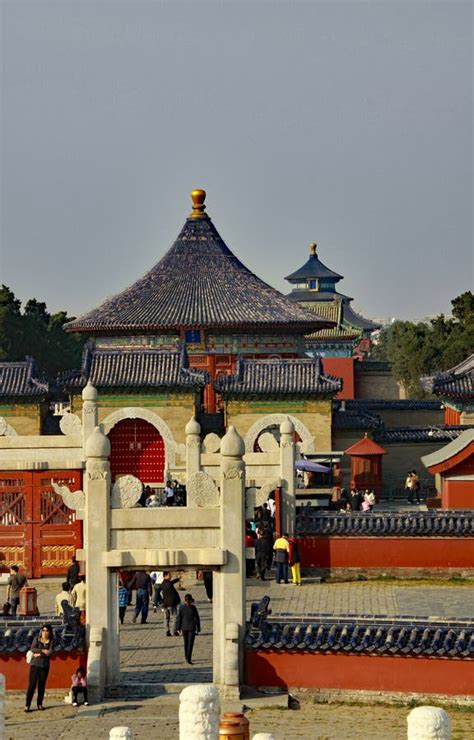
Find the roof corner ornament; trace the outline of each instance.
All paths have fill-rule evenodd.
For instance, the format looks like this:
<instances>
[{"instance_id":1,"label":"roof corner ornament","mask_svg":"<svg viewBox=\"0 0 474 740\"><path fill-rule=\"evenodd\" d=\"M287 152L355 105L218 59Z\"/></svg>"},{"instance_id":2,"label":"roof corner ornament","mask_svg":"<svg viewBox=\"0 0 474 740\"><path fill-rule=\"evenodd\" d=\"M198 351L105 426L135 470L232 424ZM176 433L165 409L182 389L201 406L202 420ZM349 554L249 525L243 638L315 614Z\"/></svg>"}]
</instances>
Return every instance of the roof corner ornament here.
<instances>
[{"instance_id":1,"label":"roof corner ornament","mask_svg":"<svg viewBox=\"0 0 474 740\"><path fill-rule=\"evenodd\" d=\"M312 256L316 256L317 250L317 244L313 242L313 243L310 244L310 255Z\"/></svg>"},{"instance_id":2,"label":"roof corner ornament","mask_svg":"<svg viewBox=\"0 0 474 740\"><path fill-rule=\"evenodd\" d=\"M193 201L192 210L190 217L193 218L208 218L207 214L204 212L206 207L204 203L206 196L206 191L202 189L194 189L191 193L192 203Z\"/></svg>"}]
</instances>

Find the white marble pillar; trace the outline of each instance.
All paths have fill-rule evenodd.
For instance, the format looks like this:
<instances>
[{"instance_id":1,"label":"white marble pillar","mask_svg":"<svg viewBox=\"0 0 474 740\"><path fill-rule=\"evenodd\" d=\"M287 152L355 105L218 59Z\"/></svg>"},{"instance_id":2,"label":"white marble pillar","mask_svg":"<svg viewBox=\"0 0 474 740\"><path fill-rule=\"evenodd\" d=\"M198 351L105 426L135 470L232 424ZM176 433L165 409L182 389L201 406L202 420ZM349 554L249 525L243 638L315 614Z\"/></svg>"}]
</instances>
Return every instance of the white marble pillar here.
<instances>
[{"instance_id":1,"label":"white marble pillar","mask_svg":"<svg viewBox=\"0 0 474 740\"><path fill-rule=\"evenodd\" d=\"M294 533L295 519L295 452L294 433L295 429L291 420L288 418L280 424L280 475L282 482L281 510L282 532Z\"/></svg>"},{"instance_id":2,"label":"white marble pillar","mask_svg":"<svg viewBox=\"0 0 474 740\"><path fill-rule=\"evenodd\" d=\"M86 444L89 437L93 432L98 423L98 405L97 401L98 395L96 388L89 381L82 392L83 407L82 408L82 426L83 444L84 454L85 452Z\"/></svg>"},{"instance_id":3,"label":"white marble pillar","mask_svg":"<svg viewBox=\"0 0 474 740\"><path fill-rule=\"evenodd\" d=\"M201 427L194 417L192 417L185 427L186 441L186 481L194 474L200 471L201 439L200 440Z\"/></svg>"},{"instance_id":4,"label":"white marble pillar","mask_svg":"<svg viewBox=\"0 0 474 740\"><path fill-rule=\"evenodd\" d=\"M245 626L245 549L244 544L245 516L245 464L242 458L245 451L244 442L232 425L221 442L220 510L220 546L227 552L227 562L214 575L213 617L214 621L214 683L220 687L226 697L238 697L243 667L243 652L242 648Z\"/></svg>"},{"instance_id":5,"label":"white marble pillar","mask_svg":"<svg viewBox=\"0 0 474 740\"><path fill-rule=\"evenodd\" d=\"M99 646L97 641L94 671L89 684L94 701L101 700L107 679L107 643L112 634L111 645L116 642L111 630L115 628L113 617L115 611L111 605L117 601L117 594L111 595L111 581L113 577L103 563L103 554L108 551L110 542L110 496L111 478L108 458L110 454L110 442L98 425L87 439L85 450L86 456L86 468L84 480L85 500L85 518L87 529L85 548L87 569L86 578L86 607L87 623L90 636L102 634L100 645L100 666L96 665Z\"/></svg>"},{"instance_id":6,"label":"white marble pillar","mask_svg":"<svg viewBox=\"0 0 474 740\"><path fill-rule=\"evenodd\" d=\"M132 731L129 727L123 726L118 726L111 729L109 733L109 740L132 740L133 736Z\"/></svg>"},{"instance_id":7,"label":"white marble pillar","mask_svg":"<svg viewBox=\"0 0 474 740\"><path fill-rule=\"evenodd\" d=\"M179 740L217 740L219 731L220 699L218 690L214 686L202 684L185 687L180 694L179 719Z\"/></svg>"},{"instance_id":8,"label":"white marble pillar","mask_svg":"<svg viewBox=\"0 0 474 740\"><path fill-rule=\"evenodd\" d=\"M447 712L440 708L432 706L421 706L412 710L407 717L407 736L408 740L450 740L451 736L451 723L450 718Z\"/></svg>"}]
</instances>

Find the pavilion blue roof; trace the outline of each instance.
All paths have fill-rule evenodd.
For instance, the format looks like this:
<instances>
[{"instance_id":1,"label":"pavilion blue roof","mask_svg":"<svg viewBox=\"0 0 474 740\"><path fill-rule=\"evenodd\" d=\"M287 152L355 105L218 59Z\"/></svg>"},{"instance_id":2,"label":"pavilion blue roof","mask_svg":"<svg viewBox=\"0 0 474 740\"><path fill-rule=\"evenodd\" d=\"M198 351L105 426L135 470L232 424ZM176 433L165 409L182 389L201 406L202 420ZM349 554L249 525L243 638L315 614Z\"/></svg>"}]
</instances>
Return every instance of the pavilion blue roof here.
<instances>
[{"instance_id":1,"label":"pavilion blue roof","mask_svg":"<svg viewBox=\"0 0 474 740\"><path fill-rule=\"evenodd\" d=\"M316 394L334 395L342 389L342 379L323 374L321 359L249 360L240 358L237 365L237 371L235 375L219 376L213 384L217 392L224 396L264 395L310 396Z\"/></svg>"},{"instance_id":2,"label":"pavilion blue roof","mask_svg":"<svg viewBox=\"0 0 474 740\"><path fill-rule=\"evenodd\" d=\"M474 352L465 360L446 372L441 372L435 375L422 377L421 382L423 388L433 394L450 398L469 399L474 398Z\"/></svg>"},{"instance_id":3,"label":"pavilion blue roof","mask_svg":"<svg viewBox=\"0 0 474 740\"><path fill-rule=\"evenodd\" d=\"M26 357L24 361L12 362L0 362L0 397L6 398L23 397L38 397L47 395L50 390L49 384L41 380L37 377L34 359L30 357Z\"/></svg>"},{"instance_id":4,"label":"pavilion blue roof","mask_svg":"<svg viewBox=\"0 0 474 740\"><path fill-rule=\"evenodd\" d=\"M316 313L295 305L279 292L258 278L230 251L201 205L195 206L173 246L152 269L127 289L107 300L97 308L65 325L65 330L73 332L108 333L171 331L200 328L218 330L304 334L333 325ZM204 191L193 191L193 200L196 194Z\"/></svg>"},{"instance_id":5,"label":"pavilion blue roof","mask_svg":"<svg viewBox=\"0 0 474 740\"><path fill-rule=\"evenodd\" d=\"M311 278L319 278L328 279L335 283L343 279L343 276L327 268L319 259L316 252L316 245L312 243L310 256L303 266L285 278L290 282L297 282Z\"/></svg>"},{"instance_id":6,"label":"pavilion blue roof","mask_svg":"<svg viewBox=\"0 0 474 740\"><path fill-rule=\"evenodd\" d=\"M126 388L173 389L196 389L204 387L210 379L205 371L193 370L188 367L187 355L185 351L145 350L108 350L96 349L89 343L85 347L81 371L73 373L65 373L59 380L57 384L69 390L82 389L89 381L99 389Z\"/></svg>"}]
</instances>

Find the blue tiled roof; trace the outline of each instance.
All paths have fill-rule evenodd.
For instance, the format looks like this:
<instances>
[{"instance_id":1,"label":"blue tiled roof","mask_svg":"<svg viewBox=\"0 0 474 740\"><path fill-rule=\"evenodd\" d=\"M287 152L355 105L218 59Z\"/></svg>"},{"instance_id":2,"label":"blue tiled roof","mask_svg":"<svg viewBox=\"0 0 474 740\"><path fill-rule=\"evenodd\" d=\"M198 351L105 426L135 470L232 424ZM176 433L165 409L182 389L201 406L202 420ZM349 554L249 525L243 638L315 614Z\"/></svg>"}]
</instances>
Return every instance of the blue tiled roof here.
<instances>
[{"instance_id":1,"label":"blue tiled roof","mask_svg":"<svg viewBox=\"0 0 474 740\"><path fill-rule=\"evenodd\" d=\"M333 429L339 430L360 429L373 429L380 428L384 424L378 415L354 411L339 411L334 412L332 419L332 423Z\"/></svg>"},{"instance_id":2,"label":"blue tiled roof","mask_svg":"<svg viewBox=\"0 0 474 740\"><path fill-rule=\"evenodd\" d=\"M342 379L323 374L321 359L261 360L247 360L239 358L236 375L219 376L214 383L215 390L224 396L263 395L309 396L313 394L336 394L342 387Z\"/></svg>"},{"instance_id":3,"label":"blue tiled roof","mask_svg":"<svg viewBox=\"0 0 474 740\"><path fill-rule=\"evenodd\" d=\"M421 378L422 387L429 392L433 394L450 398L469 399L474 399L474 352L471 356L455 367L446 372Z\"/></svg>"},{"instance_id":4,"label":"blue tiled roof","mask_svg":"<svg viewBox=\"0 0 474 740\"><path fill-rule=\"evenodd\" d=\"M74 373L66 373L59 378L58 385L70 390L83 388L89 379L97 389L116 388L162 388L191 389L204 387L209 380L208 374L204 371L189 369L186 351L142 350L102 350L86 344L81 371Z\"/></svg>"},{"instance_id":5,"label":"blue tiled roof","mask_svg":"<svg viewBox=\"0 0 474 740\"><path fill-rule=\"evenodd\" d=\"M378 400L360 399L351 399L343 402L336 400L333 403L333 409L337 411L341 410L342 403L344 403L345 411L349 411L359 413L364 413L374 410L394 410L405 411L420 410L441 410L441 401L435 400L399 399L388 400L382 399Z\"/></svg>"},{"instance_id":6,"label":"blue tiled roof","mask_svg":"<svg viewBox=\"0 0 474 740\"><path fill-rule=\"evenodd\" d=\"M26 357L25 361L17 362L0 362L0 397L8 398L21 397L38 397L47 395L50 389L48 383L39 380L36 374L35 361L30 357Z\"/></svg>"},{"instance_id":7,"label":"blue tiled roof","mask_svg":"<svg viewBox=\"0 0 474 740\"><path fill-rule=\"evenodd\" d=\"M297 508L295 529L299 537L306 535L310 536L391 537L474 537L474 510L454 510L446 511L438 510L398 512L344 513L321 512L310 505Z\"/></svg>"},{"instance_id":8,"label":"blue tiled roof","mask_svg":"<svg viewBox=\"0 0 474 740\"><path fill-rule=\"evenodd\" d=\"M317 254L310 254L309 258L302 267L284 278L290 282L296 282L310 278L320 278L332 280L335 284L344 277L326 267L318 258Z\"/></svg>"},{"instance_id":9,"label":"blue tiled roof","mask_svg":"<svg viewBox=\"0 0 474 740\"><path fill-rule=\"evenodd\" d=\"M25 620L21 622L12 620L8 619L0 625L0 655L12 655L16 653L25 654L30 647L34 637L39 635L43 620L34 622L30 620ZM85 627L81 625L73 633L67 626L60 624L52 624L54 640L53 647L54 653L60 653L85 650Z\"/></svg>"},{"instance_id":10,"label":"blue tiled roof","mask_svg":"<svg viewBox=\"0 0 474 740\"><path fill-rule=\"evenodd\" d=\"M470 427L464 426L437 425L435 426L401 427L384 428L374 434L374 438L381 443L425 442L439 443L448 442L457 437L465 430Z\"/></svg>"},{"instance_id":11,"label":"blue tiled roof","mask_svg":"<svg viewBox=\"0 0 474 740\"><path fill-rule=\"evenodd\" d=\"M261 280L239 261L223 241L209 217L188 218L181 232L172 247L150 271L131 286L83 316L65 325L66 331L107 332L127 332L206 328L226 330L272 331L303 334L332 325L315 313L295 305L279 292Z\"/></svg>"},{"instance_id":12,"label":"blue tiled roof","mask_svg":"<svg viewBox=\"0 0 474 740\"><path fill-rule=\"evenodd\" d=\"M366 618L355 615L348 615L337 618L330 616L308 615L302 620L293 615L289 615L284 619L277 621L270 619L261 620L259 626L247 625L244 647L248 650L269 650L326 653L367 654L373 656L426 657L442 657L460 660L474 658L474 633L471 622L433 622L428 616L424 619L401 618L389 620L382 617Z\"/></svg>"}]
</instances>

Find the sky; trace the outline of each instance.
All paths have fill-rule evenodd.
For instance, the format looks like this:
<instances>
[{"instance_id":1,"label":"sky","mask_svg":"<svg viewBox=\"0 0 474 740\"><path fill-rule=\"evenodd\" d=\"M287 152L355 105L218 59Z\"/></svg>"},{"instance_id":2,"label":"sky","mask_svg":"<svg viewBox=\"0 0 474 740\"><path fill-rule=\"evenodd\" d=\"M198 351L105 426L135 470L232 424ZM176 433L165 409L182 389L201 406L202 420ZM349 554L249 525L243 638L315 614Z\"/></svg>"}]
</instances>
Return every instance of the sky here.
<instances>
[{"instance_id":1,"label":"sky","mask_svg":"<svg viewBox=\"0 0 474 740\"><path fill-rule=\"evenodd\" d=\"M167 252L190 211L190 190L200 187L207 190L207 211L230 249L258 276L286 294L291 288L284 278L306 262L310 242L317 242L321 261L344 277L339 291L354 298L353 306L367 317L413 319L449 311L451 298L473 288L472 3L456 1L278 1L70 1L55 2L4 0L0 3L1 85L0 281L7 284L23 302L32 297L46 302L49 310L81 315L135 281Z\"/></svg>"}]
</instances>

